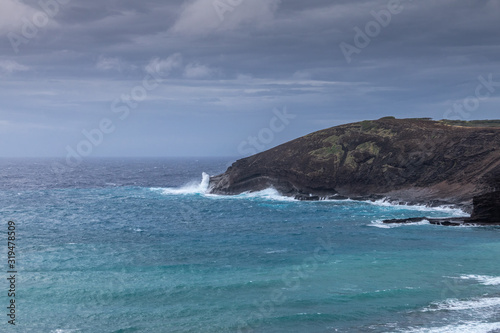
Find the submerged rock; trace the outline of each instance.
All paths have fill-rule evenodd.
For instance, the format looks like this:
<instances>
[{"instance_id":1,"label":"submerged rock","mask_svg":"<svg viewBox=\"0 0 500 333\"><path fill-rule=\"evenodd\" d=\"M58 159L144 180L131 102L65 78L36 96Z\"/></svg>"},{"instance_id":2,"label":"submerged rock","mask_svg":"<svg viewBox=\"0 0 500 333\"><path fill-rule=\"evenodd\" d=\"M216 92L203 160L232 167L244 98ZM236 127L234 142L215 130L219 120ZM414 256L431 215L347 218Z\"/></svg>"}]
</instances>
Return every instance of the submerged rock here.
<instances>
[{"instance_id":1,"label":"submerged rock","mask_svg":"<svg viewBox=\"0 0 500 333\"><path fill-rule=\"evenodd\" d=\"M429 219L426 217L413 217L415 218L397 219L383 220L383 223L392 224L403 224L416 223L421 222Z\"/></svg>"}]
</instances>

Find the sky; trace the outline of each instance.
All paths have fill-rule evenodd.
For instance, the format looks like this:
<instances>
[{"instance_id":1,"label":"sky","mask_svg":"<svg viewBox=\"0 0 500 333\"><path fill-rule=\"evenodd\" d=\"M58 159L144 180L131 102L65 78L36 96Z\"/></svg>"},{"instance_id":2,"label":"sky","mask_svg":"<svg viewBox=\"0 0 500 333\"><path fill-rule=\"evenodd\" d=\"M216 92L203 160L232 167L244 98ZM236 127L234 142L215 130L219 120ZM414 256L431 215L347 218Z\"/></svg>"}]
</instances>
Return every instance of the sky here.
<instances>
[{"instance_id":1,"label":"sky","mask_svg":"<svg viewBox=\"0 0 500 333\"><path fill-rule=\"evenodd\" d=\"M400 118L423 117L467 120L500 118L500 1L496 0L358 0L189 0L0 0L0 157L63 157L75 163L91 156L246 156L318 130L346 123L389 116Z\"/></svg>"}]
</instances>

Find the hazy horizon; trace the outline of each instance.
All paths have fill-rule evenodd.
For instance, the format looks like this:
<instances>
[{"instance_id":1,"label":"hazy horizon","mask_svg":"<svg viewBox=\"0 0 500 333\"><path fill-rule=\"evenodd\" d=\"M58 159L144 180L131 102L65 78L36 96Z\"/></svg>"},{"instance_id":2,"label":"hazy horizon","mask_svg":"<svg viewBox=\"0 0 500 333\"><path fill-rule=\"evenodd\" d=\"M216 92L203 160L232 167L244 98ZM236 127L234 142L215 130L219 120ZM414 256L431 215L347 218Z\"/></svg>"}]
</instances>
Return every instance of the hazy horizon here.
<instances>
[{"instance_id":1,"label":"hazy horizon","mask_svg":"<svg viewBox=\"0 0 500 333\"><path fill-rule=\"evenodd\" d=\"M234 161L254 154L216 155L138 155L140 154L132 155L105 155L93 154L81 159L83 160L116 159L166 159L164 160L173 159L171 160L180 159L226 159ZM0 159L31 159L35 160L38 159L63 160L66 158L67 154L64 156L59 156L55 155L49 156L6 156L0 155ZM254 149L259 153L268 150L285 143L289 142L290 140L283 142L281 142L275 145L271 145L261 150ZM500 120L500 117L493 119L481 119L484 120ZM470 119L469 121L480 120L478 119ZM375 119L362 119L365 120L377 120ZM406 118L397 118L401 120ZM437 121L438 119L431 119ZM322 128L317 131L323 130ZM310 134L309 132L304 135ZM295 138L290 139L294 140Z\"/></svg>"}]
</instances>

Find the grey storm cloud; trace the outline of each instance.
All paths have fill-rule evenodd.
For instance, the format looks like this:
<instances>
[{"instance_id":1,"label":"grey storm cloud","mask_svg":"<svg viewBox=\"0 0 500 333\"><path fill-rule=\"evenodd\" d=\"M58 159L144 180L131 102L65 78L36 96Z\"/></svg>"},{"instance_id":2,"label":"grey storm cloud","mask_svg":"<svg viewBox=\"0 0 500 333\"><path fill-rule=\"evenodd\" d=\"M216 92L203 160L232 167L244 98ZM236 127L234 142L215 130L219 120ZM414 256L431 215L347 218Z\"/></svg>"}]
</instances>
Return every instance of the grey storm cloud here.
<instances>
[{"instance_id":1,"label":"grey storm cloud","mask_svg":"<svg viewBox=\"0 0 500 333\"><path fill-rule=\"evenodd\" d=\"M116 124L116 130L95 151L95 155L236 155L238 143L267 125L275 108L285 107L298 116L269 143L269 147L312 131L346 122L385 116L479 119L498 118L500 97L500 75L498 71L500 59L500 2L493 0L480 1L464 0L373 0L369 1L229 0L158 1L148 0L3 0L0 5L0 155L11 156L40 155L64 156L66 148L82 140L82 130L95 127L103 117L113 117L111 104L134 90L151 72L152 66L162 70L161 84L149 91L132 111L126 122ZM457 107L474 94L481 77L488 80L490 74L492 83L488 98L482 98L459 113Z\"/></svg>"}]
</instances>

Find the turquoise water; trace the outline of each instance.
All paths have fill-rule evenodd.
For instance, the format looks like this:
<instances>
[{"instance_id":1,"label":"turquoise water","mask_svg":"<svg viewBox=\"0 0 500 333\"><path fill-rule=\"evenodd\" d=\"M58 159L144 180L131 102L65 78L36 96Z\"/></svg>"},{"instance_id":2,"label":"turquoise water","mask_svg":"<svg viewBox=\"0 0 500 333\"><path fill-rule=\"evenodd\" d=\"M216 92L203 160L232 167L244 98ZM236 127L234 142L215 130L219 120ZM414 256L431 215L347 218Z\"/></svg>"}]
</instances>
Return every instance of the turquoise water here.
<instances>
[{"instance_id":1,"label":"turquoise water","mask_svg":"<svg viewBox=\"0 0 500 333\"><path fill-rule=\"evenodd\" d=\"M436 217L465 214L449 208L393 206L382 202L331 201L301 202L282 197L272 190L232 197L207 195L201 172L213 174L225 170L226 160L97 160L54 180L47 167L48 161L16 161L2 161L0 200L3 229L1 243L6 244L7 220L14 220L17 225L18 270L17 325L10 328L4 315L0 330L21 332L447 332L498 332L500 328L500 270L498 260L500 254L499 227L444 227L427 224L386 226L380 219L416 216ZM1 307L8 306L7 292L2 292ZM5 248L2 252L2 263L7 262Z\"/></svg>"}]
</instances>

